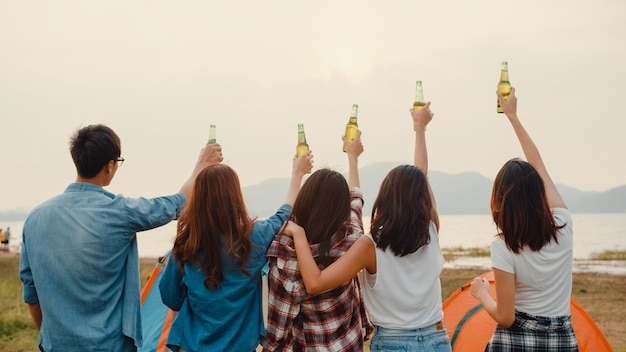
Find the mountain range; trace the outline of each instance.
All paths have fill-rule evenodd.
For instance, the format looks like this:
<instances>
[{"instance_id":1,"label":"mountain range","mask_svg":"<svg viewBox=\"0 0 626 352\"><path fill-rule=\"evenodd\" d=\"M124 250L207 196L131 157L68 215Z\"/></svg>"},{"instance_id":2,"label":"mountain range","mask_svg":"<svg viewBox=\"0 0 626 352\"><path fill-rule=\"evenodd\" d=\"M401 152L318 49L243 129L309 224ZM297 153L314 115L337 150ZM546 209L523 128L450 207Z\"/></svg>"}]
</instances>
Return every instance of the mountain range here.
<instances>
[{"instance_id":1,"label":"mountain range","mask_svg":"<svg viewBox=\"0 0 626 352\"><path fill-rule=\"evenodd\" d=\"M490 202L493 180L475 172L468 172L457 174L450 174L433 171L429 171L429 179L436 198L439 214L490 214ZM571 211L581 213L613 213L626 212L626 185L603 192L583 191L561 184L557 184L558 189ZM290 178L273 178L256 185L245 187L243 191L246 202L251 214L256 214L263 217L273 214L284 199ZM385 162L372 164L359 169L361 188L364 194L365 203L363 211L364 216L371 216L371 207L378 192L379 187L386 174L394 167L402 163Z\"/></svg>"},{"instance_id":2,"label":"mountain range","mask_svg":"<svg viewBox=\"0 0 626 352\"><path fill-rule=\"evenodd\" d=\"M475 172L468 172L457 174L452 174L430 171L429 178L437 203L439 214L490 214L490 199L493 180ZM626 212L626 185L614 188L604 192L584 191L565 185L557 184L558 189L571 211L575 213L617 213ZM283 202L289 182L289 178L274 178L263 181L259 184L246 187L242 189L250 214L266 217L274 213ZM367 165L359 169L361 188L364 194L365 203L363 211L364 216L371 216L371 207L376 196L381 182L390 170L401 163L384 162ZM29 209L17 209L0 213L0 221L17 221L26 219Z\"/></svg>"}]
</instances>

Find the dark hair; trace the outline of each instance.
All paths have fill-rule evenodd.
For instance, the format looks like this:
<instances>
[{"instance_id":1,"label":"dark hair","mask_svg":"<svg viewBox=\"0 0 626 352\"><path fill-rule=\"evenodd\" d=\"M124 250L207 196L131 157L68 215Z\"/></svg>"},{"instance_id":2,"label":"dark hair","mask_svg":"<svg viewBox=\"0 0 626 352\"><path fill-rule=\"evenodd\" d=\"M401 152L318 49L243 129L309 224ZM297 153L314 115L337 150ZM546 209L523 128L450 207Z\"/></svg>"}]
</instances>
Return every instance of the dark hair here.
<instances>
[{"instance_id":1,"label":"dark hair","mask_svg":"<svg viewBox=\"0 0 626 352\"><path fill-rule=\"evenodd\" d=\"M553 239L558 243L557 231L564 226L557 226L548 203L542 178L533 166L527 162L516 158L508 161L499 171L494 181L491 200L491 208L493 219L504 238L506 244L513 253L518 253L526 246L537 252Z\"/></svg>"},{"instance_id":2,"label":"dark hair","mask_svg":"<svg viewBox=\"0 0 626 352\"><path fill-rule=\"evenodd\" d=\"M423 246L429 244L430 240L429 228L432 215L433 205L429 191L427 177L420 169L412 165L402 165L396 167L389 172L381 184L379 192L372 209L371 233L377 247L386 250L388 246L396 256L402 256L413 253Z\"/></svg>"},{"instance_id":3,"label":"dark hair","mask_svg":"<svg viewBox=\"0 0 626 352\"><path fill-rule=\"evenodd\" d=\"M110 128L100 124L86 126L77 130L70 140L70 149L71 155L79 176L85 178L93 178L101 171L104 166L112 160L117 160L121 154L121 143L117 134Z\"/></svg>"},{"instance_id":4,"label":"dark hair","mask_svg":"<svg viewBox=\"0 0 626 352\"><path fill-rule=\"evenodd\" d=\"M242 271L249 275L244 266L248 260L252 244L249 237L255 220L250 218L246 209L241 190L238 176L232 168L223 164L215 164L207 167L200 172L196 178L191 195L184 211L178 221L177 233L172 252L183 272L184 263L189 262L199 267L206 276L204 284L208 289L220 289L224 277L221 251L222 243L225 248L226 252Z\"/></svg>"},{"instance_id":5,"label":"dark hair","mask_svg":"<svg viewBox=\"0 0 626 352\"><path fill-rule=\"evenodd\" d=\"M318 265L328 266L331 261L328 255L332 245L333 235L338 234L342 238L346 236L350 228L350 192L345 178L338 172L325 168L316 171L307 179L299 192L290 218L305 229L308 240L310 244L320 243L320 254L316 261Z\"/></svg>"}]
</instances>

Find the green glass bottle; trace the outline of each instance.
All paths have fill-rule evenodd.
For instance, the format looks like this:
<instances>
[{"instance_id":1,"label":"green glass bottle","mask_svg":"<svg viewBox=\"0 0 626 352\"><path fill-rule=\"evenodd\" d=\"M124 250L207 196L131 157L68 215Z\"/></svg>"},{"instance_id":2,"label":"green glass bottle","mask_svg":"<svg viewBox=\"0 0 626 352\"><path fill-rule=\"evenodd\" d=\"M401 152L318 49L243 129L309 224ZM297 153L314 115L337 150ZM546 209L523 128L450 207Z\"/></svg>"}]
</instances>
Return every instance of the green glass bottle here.
<instances>
[{"instance_id":1,"label":"green glass bottle","mask_svg":"<svg viewBox=\"0 0 626 352\"><path fill-rule=\"evenodd\" d=\"M418 111L423 107L425 106L425 100L423 94L422 81L418 80L416 83L415 100L414 98L413 109L414 111ZM416 129L414 125L414 127L414 132Z\"/></svg>"},{"instance_id":2,"label":"green glass bottle","mask_svg":"<svg viewBox=\"0 0 626 352\"><path fill-rule=\"evenodd\" d=\"M416 81L416 86L415 97L413 105L413 110L417 111L421 109L425 104L424 95L423 97L422 81L417 80L419 81Z\"/></svg>"},{"instance_id":3,"label":"green glass bottle","mask_svg":"<svg viewBox=\"0 0 626 352\"><path fill-rule=\"evenodd\" d=\"M298 123L298 143L296 149L296 157L298 158L304 154L305 153L309 151L309 146L306 140L306 138L304 128L302 123Z\"/></svg>"},{"instance_id":4,"label":"green glass bottle","mask_svg":"<svg viewBox=\"0 0 626 352\"><path fill-rule=\"evenodd\" d=\"M358 133L358 124L357 119L358 109L358 105L353 103L352 110L348 123L346 125L345 133L345 137L346 141L352 141L357 137ZM344 144L343 151L343 152L347 152L347 151Z\"/></svg>"},{"instance_id":5,"label":"green glass bottle","mask_svg":"<svg viewBox=\"0 0 626 352\"><path fill-rule=\"evenodd\" d=\"M508 66L507 61L502 61L502 66L501 70L500 79L498 83L498 90L503 96L506 101L511 91L511 85L509 81ZM497 106L497 113L503 113L499 100L498 99Z\"/></svg>"},{"instance_id":6,"label":"green glass bottle","mask_svg":"<svg viewBox=\"0 0 626 352\"><path fill-rule=\"evenodd\" d=\"M213 124L211 124L210 127L209 138L207 144L211 144L216 143L216 126Z\"/></svg>"}]
</instances>

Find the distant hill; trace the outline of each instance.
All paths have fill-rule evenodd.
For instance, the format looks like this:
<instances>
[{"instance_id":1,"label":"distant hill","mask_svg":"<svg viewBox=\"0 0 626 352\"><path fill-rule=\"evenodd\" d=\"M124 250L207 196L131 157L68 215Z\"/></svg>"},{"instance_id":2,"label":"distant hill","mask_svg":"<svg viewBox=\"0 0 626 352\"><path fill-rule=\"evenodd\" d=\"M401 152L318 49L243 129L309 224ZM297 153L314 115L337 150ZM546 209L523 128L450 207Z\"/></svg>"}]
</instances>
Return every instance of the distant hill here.
<instances>
[{"instance_id":1,"label":"distant hill","mask_svg":"<svg viewBox=\"0 0 626 352\"><path fill-rule=\"evenodd\" d=\"M439 214L490 214L490 200L493 180L474 172L469 172L458 174L449 174L433 171L429 171L429 179L437 200ZM583 191L558 183L557 187L571 211L581 213L603 213L626 212L626 185L604 192L597 192ZM251 213L263 217L271 215L283 202L289 179L285 178L274 178L253 186L245 187L243 191L247 204ZM363 215L371 216L371 206L378 192L380 184L388 172L394 167L402 163L385 162L372 164L361 168L359 173L365 200Z\"/></svg>"},{"instance_id":2,"label":"distant hill","mask_svg":"<svg viewBox=\"0 0 626 352\"><path fill-rule=\"evenodd\" d=\"M490 199L493 180L474 172L468 172L457 174L451 174L429 171L429 179L437 200L439 214L490 214ZM626 185L603 192L582 191L562 184L557 184L559 191L572 212L583 213L615 213L626 212ZM244 197L251 214L266 217L274 213L283 202L290 178L271 178L259 184L243 188ZM372 164L360 168L361 187L364 193L365 203L363 214L367 216L371 216L371 207L379 189L381 182L390 170L401 163L386 162ZM29 210L25 209L17 209L0 213L0 221L19 221L25 219Z\"/></svg>"}]
</instances>

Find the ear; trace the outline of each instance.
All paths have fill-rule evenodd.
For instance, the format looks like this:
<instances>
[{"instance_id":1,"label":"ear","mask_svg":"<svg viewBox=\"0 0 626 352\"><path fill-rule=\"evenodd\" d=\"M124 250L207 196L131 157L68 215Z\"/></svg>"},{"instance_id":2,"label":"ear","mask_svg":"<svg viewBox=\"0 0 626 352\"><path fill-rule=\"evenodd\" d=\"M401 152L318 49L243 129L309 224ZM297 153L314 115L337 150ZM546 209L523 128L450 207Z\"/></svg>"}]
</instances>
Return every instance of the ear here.
<instances>
[{"instance_id":1,"label":"ear","mask_svg":"<svg viewBox=\"0 0 626 352\"><path fill-rule=\"evenodd\" d=\"M117 161L111 160L103 167L103 171L107 174L109 174L113 173L116 162Z\"/></svg>"}]
</instances>

